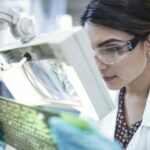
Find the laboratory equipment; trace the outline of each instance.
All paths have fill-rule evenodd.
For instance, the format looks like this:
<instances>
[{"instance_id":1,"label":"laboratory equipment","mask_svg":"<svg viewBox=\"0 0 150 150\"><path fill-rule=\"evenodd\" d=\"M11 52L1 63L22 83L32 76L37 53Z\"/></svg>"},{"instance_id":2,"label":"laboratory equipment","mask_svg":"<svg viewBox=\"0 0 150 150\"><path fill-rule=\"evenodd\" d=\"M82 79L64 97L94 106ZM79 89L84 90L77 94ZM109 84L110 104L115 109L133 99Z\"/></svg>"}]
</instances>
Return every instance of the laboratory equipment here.
<instances>
[{"instance_id":1,"label":"laboratory equipment","mask_svg":"<svg viewBox=\"0 0 150 150\"><path fill-rule=\"evenodd\" d=\"M4 81L7 86L14 95L15 98L19 100L24 100L26 101L32 98L32 102L40 99L42 103L46 98L48 103L53 103L68 104L76 106L86 114L93 118L98 120L101 119L113 109L113 104L106 90L99 72L97 67L95 63L91 47L88 39L86 35L81 27L77 27L64 31L57 31L41 35L38 36L29 42L23 44L20 42L13 43L0 48L1 53L0 54L1 59L0 60L0 68L2 72L1 74ZM59 66L63 66L66 74L77 96L74 101L71 101L72 97L66 98L69 101L62 100L61 101L62 97L53 93L49 93L52 97L48 96L48 89L44 87L51 83L51 82L47 80L42 85L41 82L42 79L37 79L36 76L38 76L40 69L35 69L39 71L39 72L35 73L28 63L38 62L41 61L47 61L51 64L48 66L52 66L56 67L55 63ZM7 80L6 76L10 75L13 69L16 77L17 75L17 82L12 79ZM20 98L18 95L18 91L22 91ZM48 67L46 69L52 71ZM14 88L15 83L16 85L15 91ZM18 67L23 65L25 67ZM7 69L8 71L2 71ZM19 85L17 90L17 84ZM25 95L25 98L22 96ZM56 95L55 97L52 95Z\"/></svg>"}]
</instances>

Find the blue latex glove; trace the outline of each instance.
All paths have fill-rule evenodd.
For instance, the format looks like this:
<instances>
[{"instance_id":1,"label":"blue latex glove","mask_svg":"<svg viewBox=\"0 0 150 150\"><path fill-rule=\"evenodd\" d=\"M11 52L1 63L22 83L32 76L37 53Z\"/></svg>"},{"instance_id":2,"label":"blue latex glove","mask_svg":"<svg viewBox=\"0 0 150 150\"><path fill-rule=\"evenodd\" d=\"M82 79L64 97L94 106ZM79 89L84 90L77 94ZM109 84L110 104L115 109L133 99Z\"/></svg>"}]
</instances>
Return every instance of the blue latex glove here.
<instances>
[{"instance_id":1,"label":"blue latex glove","mask_svg":"<svg viewBox=\"0 0 150 150\"><path fill-rule=\"evenodd\" d=\"M1 141L0 142L0 150L5 150L6 147L6 143L5 143Z\"/></svg>"},{"instance_id":2,"label":"blue latex glove","mask_svg":"<svg viewBox=\"0 0 150 150\"><path fill-rule=\"evenodd\" d=\"M81 129L61 119L56 117L52 117L49 121L49 126L50 124L51 128L52 135L57 144L58 150L121 150L120 146L118 144L107 139L98 133L97 133L93 130L90 131Z\"/></svg>"}]
</instances>

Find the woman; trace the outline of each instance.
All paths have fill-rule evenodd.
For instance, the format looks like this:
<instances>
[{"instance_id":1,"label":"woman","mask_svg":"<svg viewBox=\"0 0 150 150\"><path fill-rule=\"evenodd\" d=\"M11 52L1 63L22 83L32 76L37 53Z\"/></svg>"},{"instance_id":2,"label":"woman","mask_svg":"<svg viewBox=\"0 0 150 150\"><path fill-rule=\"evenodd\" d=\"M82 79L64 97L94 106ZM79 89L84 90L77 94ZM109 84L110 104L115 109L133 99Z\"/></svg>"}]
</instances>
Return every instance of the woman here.
<instances>
[{"instance_id":1,"label":"woman","mask_svg":"<svg viewBox=\"0 0 150 150\"><path fill-rule=\"evenodd\" d=\"M100 124L101 131L108 137L117 141L122 145L122 147L128 150L150 150L150 97L149 93L150 87L150 22L150 1L146 0L94 0L89 3L81 19L82 24L90 39L94 54L95 54L95 59L99 69L108 88L112 90L116 90L120 89L118 97L118 108L109 114Z\"/></svg>"},{"instance_id":2,"label":"woman","mask_svg":"<svg viewBox=\"0 0 150 150\"><path fill-rule=\"evenodd\" d=\"M105 118L102 122L100 126L102 131L106 134L112 138L114 138L121 143L124 148L131 149L146 150L150 149L150 123L149 119L150 109L150 98L149 94L150 84L150 1L142 0L93 0L88 6L82 17L82 23L85 29L89 36L95 55L95 59L101 73L106 84L108 88L112 90L116 90L120 89L119 97L118 98L119 102L118 109L114 111Z\"/></svg>"}]
</instances>

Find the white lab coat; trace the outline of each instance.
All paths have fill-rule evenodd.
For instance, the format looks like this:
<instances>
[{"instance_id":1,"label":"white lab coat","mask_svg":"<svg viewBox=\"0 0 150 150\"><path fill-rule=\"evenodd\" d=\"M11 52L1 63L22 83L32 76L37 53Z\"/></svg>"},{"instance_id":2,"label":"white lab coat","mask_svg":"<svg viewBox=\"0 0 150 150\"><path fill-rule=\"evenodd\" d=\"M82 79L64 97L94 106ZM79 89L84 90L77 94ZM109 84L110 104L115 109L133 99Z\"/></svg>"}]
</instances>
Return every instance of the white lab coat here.
<instances>
[{"instance_id":1,"label":"white lab coat","mask_svg":"<svg viewBox=\"0 0 150 150\"><path fill-rule=\"evenodd\" d=\"M146 104L146 105L143 116L142 122L140 126L132 138L126 149L127 150L150 150L150 91L148 97ZM99 127L101 132L110 139L113 140L114 140L115 127L117 114L117 108L114 110L99 123Z\"/></svg>"}]
</instances>

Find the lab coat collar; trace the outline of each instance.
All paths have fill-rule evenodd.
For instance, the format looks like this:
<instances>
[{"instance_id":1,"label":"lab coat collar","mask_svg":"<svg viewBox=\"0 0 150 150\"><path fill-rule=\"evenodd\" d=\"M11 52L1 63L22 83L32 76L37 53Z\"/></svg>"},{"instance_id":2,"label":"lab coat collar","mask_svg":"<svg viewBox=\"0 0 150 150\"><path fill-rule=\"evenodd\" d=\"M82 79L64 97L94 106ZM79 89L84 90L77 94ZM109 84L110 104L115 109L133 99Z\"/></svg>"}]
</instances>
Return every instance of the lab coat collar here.
<instances>
[{"instance_id":1,"label":"lab coat collar","mask_svg":"<svg viewBox=\"0 0 150 150\"><path fill-rule=\"evenodd\" d=\"M143 126L147 126L150 127L150 90L149 92L146 104L145 109L143 115L142 124Z\"/></svg>"}]
</instances>

